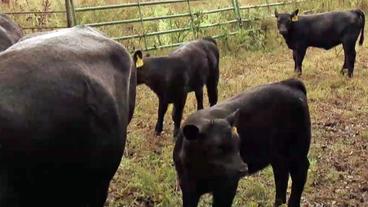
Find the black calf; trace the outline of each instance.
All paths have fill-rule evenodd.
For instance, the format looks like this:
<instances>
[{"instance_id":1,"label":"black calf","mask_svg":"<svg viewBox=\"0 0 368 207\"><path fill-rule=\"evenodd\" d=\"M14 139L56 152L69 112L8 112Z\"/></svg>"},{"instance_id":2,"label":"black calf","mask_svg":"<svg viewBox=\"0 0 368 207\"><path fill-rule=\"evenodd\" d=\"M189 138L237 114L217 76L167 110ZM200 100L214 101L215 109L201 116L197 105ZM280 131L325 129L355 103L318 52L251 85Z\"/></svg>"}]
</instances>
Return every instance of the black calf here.
<instances>
[{"instance_id":1,"label":"black calf","mask_svg":"<svg viewBox=\"0 0 368 207\"><path fill-rule=\"evenodd\" d=\"M286 192L290 174L292 181L292 187L288 207L299 207L301 198L309 167L308 154L311 136L311 126L305 88L303 83L297 80L291 79L286 81L260 86L231 98L210 108L198 111L188 117L178 135L173 155L176 169L183 195L183 207L196 207L201 195L205 193L213 193L213 207L230 207L234 198L239 179L247 173L252 174L270 165L273 169L276 189L275 207L286 202Z\"/></svg>"},{"instance_id":2,"label":"black calf","mask_svg":"<svg viewBox=\"0 0 368 207\"><path fill-rule=\"evenodd\" d=\"M345 58L341 73L344 74L344 69L348 69L348 76L353 77L354 66L356 54L355 45L360 32L361 34L359 44L362 45L364 40L364 34L365 16L363 11L359 10L344 11L342 12L330 12L313 15L298 16L298 9L291 14L285 13L278 14L275 10L275 15L279 31L284 38L289 48L293 50L293 57L295 64L295 72L297 72L300 76L302 72L302 63L308 46L322 48L328 50L342 43L343 46Z\"/></svg>"},{"instance_id":3,"label":"black calf","mask_svg":"<svg viewBox=\"0 0 368 207\"><path fill-rule=\"evenodd\" d=\"M182 46L165 57L143 57L142 51L137 51L133 56L137 66L137 80L138 84L144 83L155 92L159 99L158 119L155 129L156 134L159 135L163 129L163 120L169 103L173 103L174 107L172 117L174 124L174 136L180 127L180 123L188 92L194 91L197 101L197 110L203 109L203 86L206 84L210 105L216 105L218 96L217 87L219 76L219 52L215 40L211 38L206 38L190 42Z\"/></svg>"}]
</instances>

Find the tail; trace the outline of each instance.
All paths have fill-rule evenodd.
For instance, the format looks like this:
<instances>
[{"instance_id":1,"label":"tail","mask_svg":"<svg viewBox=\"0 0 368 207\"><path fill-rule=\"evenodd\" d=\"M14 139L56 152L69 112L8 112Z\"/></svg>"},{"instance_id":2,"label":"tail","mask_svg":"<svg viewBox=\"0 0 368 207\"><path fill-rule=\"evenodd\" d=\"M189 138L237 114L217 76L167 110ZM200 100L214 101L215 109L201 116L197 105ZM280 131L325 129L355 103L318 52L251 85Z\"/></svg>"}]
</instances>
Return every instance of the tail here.
<instances>
[{"instance_id":1,"label":"tail","mask_svg":"<svg viewBox=\"0 0 368 207\"><path fill-rule=\"evenodd\" d=\"M355 10L355 11L362 19L362 25L361 34L359 42L359 45L362 45L364 41L364 36L365 20L365 15L363 11L359 9Z\"/></svg>"},{"instance_id":2,"label":"tail","mask_svg":"<svg viewBox=\"0 0 368 207\"><path fill-rule=\"evenodd\" d=\"M216 46L217 44L217 43L215 39L209 36L207 37L201 38L204 40L209 41L215 44Z\"/></svg>"}]
</instances>

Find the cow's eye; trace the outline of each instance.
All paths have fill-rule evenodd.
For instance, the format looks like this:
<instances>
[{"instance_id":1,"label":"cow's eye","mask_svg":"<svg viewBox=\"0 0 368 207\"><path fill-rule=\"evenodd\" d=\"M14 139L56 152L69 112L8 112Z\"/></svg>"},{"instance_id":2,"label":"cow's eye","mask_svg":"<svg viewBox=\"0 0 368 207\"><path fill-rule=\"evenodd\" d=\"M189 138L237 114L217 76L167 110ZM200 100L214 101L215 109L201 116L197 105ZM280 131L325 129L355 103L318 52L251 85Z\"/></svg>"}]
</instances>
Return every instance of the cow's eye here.
<instances>
[{"instance_id":1,"label":"cow's eye","mask_svg":"<svg viewBox=\"0 0 368 207\"><path fill-rule=\"evenodd\" d=\"M222 153L226 153L228 151L228 147L225 145L220 145L219 147L219 151Z\"/></svg>"}]
</instances>

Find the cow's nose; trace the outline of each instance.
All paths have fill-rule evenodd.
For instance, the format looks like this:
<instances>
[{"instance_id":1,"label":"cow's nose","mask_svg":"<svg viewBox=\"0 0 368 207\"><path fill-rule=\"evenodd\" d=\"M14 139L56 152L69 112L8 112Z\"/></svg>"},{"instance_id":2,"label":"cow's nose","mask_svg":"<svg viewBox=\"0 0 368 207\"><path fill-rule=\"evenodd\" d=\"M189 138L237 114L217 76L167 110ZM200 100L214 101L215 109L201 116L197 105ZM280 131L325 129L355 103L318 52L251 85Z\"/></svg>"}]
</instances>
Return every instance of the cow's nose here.
<instances>
[{"instance_id":1,"label":"cow's nose","mask_svg":"<svg viewBox=\"0 0 368 207\"><path fill-rule=\"evenodd\" d=\"M244 176L248 175L248 167L245 163L239 170L238 172L240 177L244 177Z\"/></svg>"}]
</instances>

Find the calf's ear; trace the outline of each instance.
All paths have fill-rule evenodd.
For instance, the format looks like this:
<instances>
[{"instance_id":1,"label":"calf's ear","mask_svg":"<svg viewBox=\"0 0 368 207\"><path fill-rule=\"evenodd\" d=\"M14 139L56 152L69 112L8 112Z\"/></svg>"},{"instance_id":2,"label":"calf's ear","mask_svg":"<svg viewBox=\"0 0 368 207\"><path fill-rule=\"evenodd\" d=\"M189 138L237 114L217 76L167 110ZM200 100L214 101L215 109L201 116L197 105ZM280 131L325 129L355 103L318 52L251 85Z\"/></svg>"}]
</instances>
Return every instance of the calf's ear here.
<instances>
[{"instance_id":1,"label":"calf's ear","mask_svg":"<svg viewBox=\"0 0 368 207\"><path fill-rule=\"evenodd\" d=\"M142 67L144 65L143 58L143 54L141 50L137 50L133 55L133 59L136 66L138 68Z\"/></svg>"},{"instance_id":2,"label":"calf's ear","mask_svg":"<svg viewBox=\"0 0 368 207\"><path fill-rule=\"evenodd\" d=\"M298 19L298 14L299 10L298 9L296 10L291 14L291 18L292 22L297 22L299 18Z\"/></svg>"},{"instance_id":3,"label":"calf's ear","mask_svg":"<svg viewBox=\"0 0 368 207\"><path fill-rule=\"evenodd\" d=\"M292 14L291 12L291 17L297 16L299 11L299 9L296 9Z\"/></svg>"},{"instance_id":4,"label":"calf's ear","mask_svg":"<svg viewBox=\"0 0 368 207\"><path fill-rule=\"evenodd\" d=\"M240 112L239 108L238 110L237 108L235 111L225 118L231 126L233 126L237 125L237 122L239 118Z\"/></svg>"},{"instance_id":5,"label":"calf's ear","mask_svg":"<svg viewBox=\"0 0 368 207\"><path fill-rule=\"evenodd\" d=\"M183 133L186 139L189 140L195 140L199 138L199 128L197 126L193 125L185 125L183 128Z\"/></svg>"},{"instance_id":6,"label":"calf's ear","mask_svg":"<svg viewBox=\"0 0 368 207\"><path fill-rule=\"evenodd\" d=\"M279 15L277 9L275 9L274 11L274 15L277 19Z\"/></svg>"}]
</instances>

